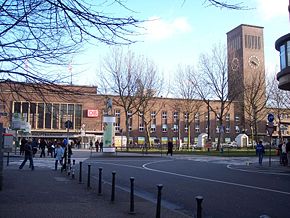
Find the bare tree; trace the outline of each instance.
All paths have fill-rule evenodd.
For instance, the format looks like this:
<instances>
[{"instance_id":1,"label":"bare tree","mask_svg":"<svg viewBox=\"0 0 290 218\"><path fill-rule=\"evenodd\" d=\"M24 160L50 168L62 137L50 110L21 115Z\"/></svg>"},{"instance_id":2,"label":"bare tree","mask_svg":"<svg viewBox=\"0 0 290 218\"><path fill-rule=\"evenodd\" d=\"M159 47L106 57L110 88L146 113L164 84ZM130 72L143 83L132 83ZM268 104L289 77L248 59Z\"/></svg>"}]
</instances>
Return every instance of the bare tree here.
<instances>
[{"instance_id":1,"label":"bare tree","mask_svg":"<svg viewBox=\"0 0 290 218\"><path fill-rule=\"evenodd\" d=\"M254 139L257 143L258 141L258 132L259 128L258 127L260 123L260 122L264 120L267 113L266 109L265 108L268 97L266 91L266 82L264 73L258 70L253 70L252 74L248 74L248 78L244 78L244 100L242 103L242 105L245 117L245 123L248 123L249 128L250 126L251 131L250 135L251 135L252 144L253 146L253 141ZM260 127L260 131L264 128Z\"/></svg>"},{"instance_id":2,"label":"bare tree","mask_svg":"<svg viewBox=\"0 0 290 218\"><path fill-rule=\"evenodd\" d=\"M163 81L158 74L157 68L152 61L146 59L144 64L142 66L143 69L140 69L142 72L138 81L139 88L137 94L137 100L135 103L135 108L137 108L141 120L144 126L145 132L145 148L147 153L148 146L151 147L151 126L154 125L154 120L161 110L163 105L163 102L160 103L160 98L158 98L163 90Z\"/></svg>"},{"instance_id":3,"label":"bare tree","mask_svg":"<svg viewBox=\"0 0 290 218\"><path fill-rule=\"evenodd\" d=\"M111 94L119 97L113 99L113 104L122 107L126 115L126 132L127 142L129 142L130 133L129 128L129 121L131 116L138 113L147 113L156 96L160 93L162 83L157 74L156 66L147 59L142 56L136 56L133 52L129 51L125 54L120 48L112 51L105 60L105 64L104 68L100 73L100 84L99 82L100 91L106 94Z\"/></svg>"},{"instance_id":4,"label":"bare tree","mask_svg":"<svg viewBox=\"0 0 290 218\"><path fill-rule=\"evenodd\" d=\"M289 92L282 90L278 88L278 82L276 78L274 77L269 83L269 89L267 90L269 98L268 99L267 104L270 109L272 108L273 111L270 111L275 113L275 119L277 122L277 128L279 140L282 140L283 136L282 135L283 122L283 114L289 110L290 108L289 96Z\"/></svg>"},{"instance_id":5,"label":"bare tree","mask_svg":"<svg viewBox=\"0 0 290 218\"><path fill-rule=\"evenodd\" d=\"M224 46L220 45L219 46L215 45L212 50L210 54L203 53L200 57L200 75L197 77L195 77L194 83L197 84L199 94L201 99L207 104L209 108L215 115L218 121L217 129L219 127L218 136L217 150L219 150L221 141L224 131L224 119L230 108L231 104L235 98L234 93L228 93L228 85L229 81L228 76L227 59L226 50ZM211 99L217 100L219 105L216 108L216 104L209 104Z\"/></svg>"},{"instance_id":6,"label":"bare tree","mask_svg":"<svg viewBox=\"0 0 290 218\"><path fill-rule=\"evenodd\" d=\"M73 54L80 51L85 42L113 44L127 44L132 42L129 36L133 34L139 22L139 21L131 17L114 17L101 11L111 3L117 4L121 7L124 7L121 1L116 1L106 2L93 6L92 1L80 0L73 1L43 0L35 0L19 1L7 0L0 3L0 35L1 43L0 60L1 64L0 73L0 82L10 81L27 82L33 84L39 83L46 84L53 84L63 82L66 77L62 72L57 72L56 67L59 66L68 65L69 57Z\"/></svg>"},{"instance_id":7,"label":"bare tree","mask_svg":"<svg viewBox=\"0 0 290 218\"><path fill-rule=\"evenodd\" d=\"M197 84L195 84L196 81L191 79L196 77L196 73L193 66L179 66L176 76L174 89L175 93L179 98L183 99L182 104L177 105L173 105L176 109L176 110L182 112L180 113L184 113L185 117L184 125L188 127L187 136L188 137L187 146L189 149L191 134L191 127L194 122L199 114L199 113L204 102L196 99L200 96L198 96Z\"/></svg>"},{"instance_id":8,"label":"bare tree","mask_svg":"<svg viewBox=\"0 0 290 218\"><path fill-rule=\"evenodd\" d=\"M205 0L204 3L210 6L214 6L220 8L224 8L236 10L249 10L250 8L246 6L243 5L243 2L233 3L228 3L228 1L224 1L210 0ZM234 2L233 0L232 2Z\"/></svg>"}]
</instances>

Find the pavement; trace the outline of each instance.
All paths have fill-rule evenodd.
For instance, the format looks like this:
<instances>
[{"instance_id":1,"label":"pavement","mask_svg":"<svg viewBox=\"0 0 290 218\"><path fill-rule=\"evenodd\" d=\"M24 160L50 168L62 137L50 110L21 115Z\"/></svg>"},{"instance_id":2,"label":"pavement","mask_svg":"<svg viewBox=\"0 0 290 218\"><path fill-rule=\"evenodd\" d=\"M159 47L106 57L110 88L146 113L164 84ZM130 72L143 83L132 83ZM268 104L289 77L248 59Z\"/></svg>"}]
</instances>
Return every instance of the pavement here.
<instances>
[{"instance_id":1,"label":"pavement","mask_svg":"<svg viewBox=\"0 0 290 218\"><path fill-rule=\"evenodd\" d=\"M90 189L87 188L86 182L80 184L76 175L74 179L65 172L61 173L60 170L54 171L53 158L35 158L35 170L31 171L29 167L29 160L21 171L18 168L23 157L11 157L11 161L7 167L6 161L7 157L4 157L3 182L2 191L0 191L0 218L10 218L27 217L32 218L37 217L72 217L94 217L111 218L136 217L141 218L156 217L156 203L153 203L139 197L135 196L134 213L130 215L130 193L116 188L115 201L111 203L111 185L104 183L102 195L98 195L98 189L97 184L92 185ZM224 158L203 156L181 155L175 155L167 158L186 159L197 161L204 161L225 164L231 169L238 170L245 170L260 173L278 174L282 173L290 176L290 167L280 166L277 158L273 157L270 167L267 161L267 157L265 157L263 166L257 165L257 157L247 158ZM171 218L178 217L188 217L183 214L161 207L161 217ZM145 156L140 154L128 153L118 153L117 157L130 157ZM90 155L93 159L98 154L94 153ZM81 161L87 158L81 157L76 160ZM148 155L151 157L160 157L160 155ZM47 162L52 163L47 166Z\"/></svg>"},{"instance_id":2,"label":"pavement","mask_svg":"<svg viewBox=\"0 0 290 218\"><path fill-rule=\"evenodd\" d=\"M92 184L90 189L87 188L87 182L80 184L76 174L75 180L65 172L61 173L60 170L54 172L53 158L34 158L35 170L32 171L29 167L29 160L21 171L18 168L24 157L10 157L10 158L8 167L6 161L7 157L4 157L3 182L2 191L0 191L0 218L20 218L58 217L71 218L84 217L88 218L93 217L112 218L139 217L141 218L156 217L156 204L136 196L134 198L134 213L130 214L130 193L116 188L115 201L111 203L111 186L103 182L102 189L102 196L98 195L98 184ZM171 218L180 217L188 217L183 214L161 207L161 217ZM82 161L85 158L75 158ZM48 166L47 162L52 162Z\"/></svg>"}]
</instances>

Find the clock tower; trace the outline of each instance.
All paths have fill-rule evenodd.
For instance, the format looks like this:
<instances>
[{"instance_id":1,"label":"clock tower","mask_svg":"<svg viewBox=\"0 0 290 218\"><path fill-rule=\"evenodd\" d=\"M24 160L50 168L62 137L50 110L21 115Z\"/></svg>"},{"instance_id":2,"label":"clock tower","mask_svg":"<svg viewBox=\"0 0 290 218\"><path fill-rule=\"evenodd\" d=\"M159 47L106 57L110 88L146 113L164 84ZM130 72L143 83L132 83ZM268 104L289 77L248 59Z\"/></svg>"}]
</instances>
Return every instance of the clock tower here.
<instances>
[{"instance_id":1,"label":"clock tower","mask_svg":"<svg viewBox=\"0 0 290 218\"><path fill-rule=\"evenodd\" d=\"M241 125L245 126L244 122L245 122L246 111L248 95L247 91L250 86L258 87L260 96L259 101L265 101L265 76L264 53L263 27L242 24L227 33L227 46L228 68L228 88L230 99L235 101L240 107L235 107L236 109L235 113L240 115Z\"/></svg>"}]
</instances>

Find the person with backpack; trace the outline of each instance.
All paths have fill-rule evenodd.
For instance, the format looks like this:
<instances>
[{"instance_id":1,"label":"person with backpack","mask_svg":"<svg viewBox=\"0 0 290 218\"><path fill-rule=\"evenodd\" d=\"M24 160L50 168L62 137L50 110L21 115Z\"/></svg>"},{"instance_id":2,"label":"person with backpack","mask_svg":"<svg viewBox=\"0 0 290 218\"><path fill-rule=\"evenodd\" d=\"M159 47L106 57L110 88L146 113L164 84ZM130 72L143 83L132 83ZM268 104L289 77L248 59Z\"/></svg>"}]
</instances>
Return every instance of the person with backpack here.
<instances>
[{"instance_id":1,"label":"person with backpack","mask_svg":"<svg viewBox=\"0 0 290 218\"><path fill-rule=\"evenodd\" d=\"M22 169L25 164L27 161L28 160L30 161L29 168L30 166L31 170L34 170L33 158L33 154L32 141L30 140L28 140L26 144L24 146L24 155L25 155L24 159L22 163L19 167L19 169Z\"/></svg>"}]
</instances>

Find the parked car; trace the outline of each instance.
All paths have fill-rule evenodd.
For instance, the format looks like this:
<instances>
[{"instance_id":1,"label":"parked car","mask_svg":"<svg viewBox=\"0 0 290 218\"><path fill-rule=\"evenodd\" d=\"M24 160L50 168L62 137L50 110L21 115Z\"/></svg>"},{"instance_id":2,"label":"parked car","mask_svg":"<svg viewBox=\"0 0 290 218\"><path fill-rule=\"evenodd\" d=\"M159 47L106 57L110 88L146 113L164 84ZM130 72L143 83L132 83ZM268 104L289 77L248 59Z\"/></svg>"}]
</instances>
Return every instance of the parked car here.
<instances>
[{"instance_id":1,"label":"parked car","mask_svg":"<svg viewBox=\"0 0 290 218\"><path fill-rule=\"evenodd\" d=\"M224 147L222 148L238 148L239 147L237 143L237 142L234 141L226 144L221 145Z\"/></svg>"}]
</instances>

